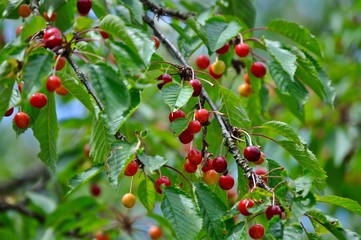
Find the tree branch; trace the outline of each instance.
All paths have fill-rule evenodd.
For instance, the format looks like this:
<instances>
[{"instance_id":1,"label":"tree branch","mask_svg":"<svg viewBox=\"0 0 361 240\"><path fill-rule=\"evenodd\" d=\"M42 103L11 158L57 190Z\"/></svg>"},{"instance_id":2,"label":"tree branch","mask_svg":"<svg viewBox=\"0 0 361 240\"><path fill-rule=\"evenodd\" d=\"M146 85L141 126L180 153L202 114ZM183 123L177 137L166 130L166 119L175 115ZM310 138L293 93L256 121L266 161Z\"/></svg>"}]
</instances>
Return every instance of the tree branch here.
<instances>
[{"instance_id":1,"label":"tree branch","mask_svg":"<svg viewBox=\"0 0 361 240\"><path fill-rule=\"evenodd\" d=\"M39 5L37 0L31 0L31 5L32 13L33 11L34 15L38 15L41 16L39 9Z\"/></svg>"},{"instance_id":2,"label":"tree branch","mask_svg":"<svg viewBox=\"0 0 361 240\"><path fill-rule=\"evenodd\" d=\"M179 11L173 9L160 7L153 3L147 0L140 0L140 2L152 12L159 16L165 15L177 18L183 20L185 20L190 17L194 16L194 13L187 12L183 12Z\"/></svg>"},{"instance_id":3,"label":"tree branch","mask_svg":"<svg viewBox=\"0 0 361 240\"><path fill-rule=\"evenodd\" d=\"M4 211L13 210L25 216L32 217L30 218L35 218L38 222L43 223L44 223L45 220L43 216L37 213L32 211L21 204L21 205L10 204L5 202L0 202L0 212Z\"/></svg>"},{"instance_id":4,"label":"tree branch","mask_svg":"<svg viewBox=\"0 0 361 240\"><path fill-rule=\"evenodd\" d=\"M249 179L255 179L256 185L267 190L267 191L271 191L271 188L264 182L262 178L253 172L249 165L247 160L244 159L237 146L237 142L232 137L232 132L233 128L228 122L222 115L218 114L219 110L218 108L212 100L206 90L203 87L201 94L201 98L204 98L210 106L213 112L216 119L220 125L222 132L222 136L225 138L228 149L229 152L233 155L237 165L243 169L245 177ZM187 62L183 56L173 44L159 31L155 25L154 21L146 15L143 15L143 20L152 28L154 32L162 41L170 52L185 66L189 66Z\"/></svg>"}]
</instances>

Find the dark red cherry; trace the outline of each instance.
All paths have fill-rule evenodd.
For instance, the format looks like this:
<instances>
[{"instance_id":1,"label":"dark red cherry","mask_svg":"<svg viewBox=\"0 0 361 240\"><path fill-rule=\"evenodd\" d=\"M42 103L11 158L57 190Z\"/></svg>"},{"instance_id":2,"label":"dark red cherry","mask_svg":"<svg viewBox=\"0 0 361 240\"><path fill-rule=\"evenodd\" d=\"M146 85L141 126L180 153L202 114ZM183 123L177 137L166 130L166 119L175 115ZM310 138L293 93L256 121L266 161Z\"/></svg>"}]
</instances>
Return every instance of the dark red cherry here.
<instances>
[{"instance_id":1,"label":"dark red cherry","mask_svg":"<svg viewBox=\"0 0 361 240\"><path fill-rule=\"evenodd\" d=\"M161 75L157 78L158 82L157 87L160 89L162 89L165 84L172 82L172 78L168 73L167 75L166 73Z\"/></svg>"},{"instance_id":2,"label":"dark red cherry","mask_svg":"<svg viewBox=\"0 0 361 240\"><path fill-rule=\"evenodd\" d=\"M230 47L230 45L227 41L227 43L225 43L222 47L217 50L216 49L216 53L221 55L227 53Z\"/></svg>"},{"instance_id":3,"label":"dark red cherry","mask_svg":"<svg viewBox=\"0 0 361 240\"><path fill-rule=\"evenodd\" d=\"M165 185L167 187L171 186L171 182L169 178L166 176L163 176L159 177L156 181L155 188L158 193L162 194L161 185Z\"/></svg>"},{"instance_id":4,"label":"dark red cherry","mask_svg":"<svg viewBox=\"0 0 361 240\"><path fill-rule=\"evenodd\" d=\"M189 151L187 155L187 159L192 163L195 165L197 165L201 163L202 159L202 155L201 151L200 151L196 149L193 149Z\"/></svg>"},{"instance_id":5,"label":"dark red cherry","mask_svg":"<svg viewBox=\"0 0 361 240\"><path fill-rule=\"evenodd\" d=\"M201 131L202 126L200 122L198 120L194 120L194 121L189 122L187 130L194 134L195 134Z\"/></svg>"},{"instance_id":6,"label":"dark red cherry","mask_svg":"<svg viewBox=\"0 0 361 240\"><path fill-rule=\"evenodd\" d=\"M185 113L181 110L177 110L177 111L169 113L169 121L172 122L177 119L180 118L185 118Z\"/></svg>"},{"instance_id":7,"label":"dark red cherry","mask_svg":"<svg viewBox=\"0 0 361 240\"><path fill-rule=\"evenodd\" d=\"M261 239L264 235L264 230L265 232L263 225L260 224L256 224L252 226L249 229L249 234L252 239Z\"/></svg>"},{"instance_id":8,"label":"dark red cherry","mask_svg":"<svg viewBox=\"0 0 361 240\"><path fill-rule=\"evenodd\" d=\"M92 7L92 1L90 0L78 0L77 3L77 9L79 13L79 14L84 16L88 15L88 14Z\"/></svg>"},{"instance_id":9,"label":"dark red cherry","mask_svg":"<svg viewBox=\"0 0 361 240\"><path fill-rule=\"evenodd\" d=\"M189 81L189 83L193 88L193 92L192 96L194 97L198 97L200 94L202 90L202 85L198 79L193 79Z\"/></svg>"},{"instance_id":10,"label":"dark red cherry","mask_svg":"<svg viewBox=\"0 0 361 240\"><path fill-rule=\"evenodd\" d=\"M192 133L187 130L186 130L182 132L178 137L181 143L186 144L190 143L193 140L194 136Z\"/></svg>"},{"instance_id":11,"label":"dark red cherry","mask_svg":"<svg viewBox=\"0 0 361 240\"><path fill-rule=\"evenodd\" d=\"M230 190L234 185L234 180L232 176L230 175L222 175L219 179L219 185L221 189L226 190Z\"/></svg>"},{"instance_id":12,"label":"dark red cherry","mask_svg":"<svg viewBox=\"0 0 361 240\"><path fill-rule=\"evenodd\" d=\"M281 219L282 217L282 210L280 206L276 205L271 205L267 207L266 212L266 216L269 221L273 216L278 215Z\"/></svg>"},{"instance_id":13,"label":"dark red cherry","mask_svg":"<svg viewBox=\"0 0 361 240\"><path fill-rule=\"evenodd\" d=\"M249 161L251 162L255 162L259 160L261 156L261 152L259 148L255 146L249 146L245 148L243 153L245 158Z\"/></svg>"},{"instance_id":14,"label":"dark red cherry","mask_svg":"<svg viewBox=\"0 0 361 240\"><path fill-rule=\"evenodd\" d=\"M227 168L227 164L228 165L226 160L223 156L219 156L214 158L212 163L213 167L214 170L219 173L223 173Z\"/></svg>"}]
</instances>

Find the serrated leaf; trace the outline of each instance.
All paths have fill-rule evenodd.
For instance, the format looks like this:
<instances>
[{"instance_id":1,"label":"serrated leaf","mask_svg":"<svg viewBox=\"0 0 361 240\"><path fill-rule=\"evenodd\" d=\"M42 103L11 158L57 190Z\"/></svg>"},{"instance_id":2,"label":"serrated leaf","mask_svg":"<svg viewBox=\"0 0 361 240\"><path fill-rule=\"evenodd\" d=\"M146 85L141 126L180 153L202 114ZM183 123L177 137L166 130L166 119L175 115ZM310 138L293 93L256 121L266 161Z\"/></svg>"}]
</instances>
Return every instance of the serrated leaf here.
<instances>
[{"instance_id":1,"label":"serrated leaf","mask_svg":"<svg viewBox=\"0 0 361 240\"><path fill-rule=\"evenodd\" d=\"M207 47L209 50L209 42L207 34L204 26L199 23L194 17L191 17L186 20L187 25L198 35L198 36Z\"/></svg>"},{"instance_id":2,"label":"serrated leaf","mask_svg":"<svg viewBox=\"0 0 361 240\"><path fill-rule=\"evenodd\" d=\"M224 223L220 220L226 215L227 207L223 203L208 187L203 184L196 183L195 186L195 194L200 211L203 218L203 228L207 231L208 235L214 239L223 239L224 237L222 232L225 227Z\"/></svg>"},{"instance_id":3,"label":"serrated leaf","mask_svg":"<svg viewBox=\"0 0 361 240\"><path fill-rule=\"evenodd\" d=\"M34 133L34 137L39 141L40 147L40 152L38 155L41 161L55 172L55 166L58 159L57 150L58 125L56 112L55 99L53 93L48 93L47 98L48 100L46 105L41 110L37 119L33 124L32 128Z\"/></svg>"},{"instance_id":4,"label":"serrated leaf","mask_svg":"<svg viewBox=\"0 0 361 240\"><path fill-rule=\"evenodd\" d=\"M245 222L240 222L231 229L226 239L227 240L232 240L247 239L247 234L248 236L247 229L245 226Z\"/></svg>"},{"instance_id":5,"label":"serrated leaf","mask_svg":"<svg viewBox=\"0 0 361 240\"><path fill-rule=\"evenodd\" d=\"M54 25L62 31L64 32L71 28L74 22L75 18L74 16L76 12L74 9L76 6L76 0L67 0L66 4L61 5L56 11L57 13L57 17L55 22ZM64 1L62 1L55 1L60 3ZM44 8L47 10L50 8Z\"/></svg>"},{"instance_id":6,"label":"serrated leaf","mask_svg":"<svg viewBox=\"0 0 361 240\"><path fill-rule=\"evenodd\" d=\"M243 169L238 166L237 165L238 175L238 182L237 187L238 185L237 191L240 196L244 196L243 195L248 193L249 192L249 188L248 179L244 176L244 172Z\"/></svg>"},{"instance_id":7,"label":"serrated leaf","mask_svg":"<svg viewBox=\"0 0 361 240\"><path fill-rule=\"evenodd\" d=\"M65 197L72 193L75 190L86 183L92 178L96 175L100 173L103 169L103 167L101 166L94 166L74 176L69 180L69 185L68 183L69 188L70 188Z\"/></svg>"},{"instance_id":8,"label":"serrated leaf","mask_svg":"<svg viewBox=\"0 0 361 240\"><path fill-rule=\"evenodd\" d=\"M273 57L276 62L280 64L280 65L285 72L287 72L292 81L297 68L296 63L297 57L291 52L287 50L282 48L280 42L274 41L272 41L265 39L265 44L267 48L268 53Z\"/></svg>"},{"instance_id":9,"label":"serrated leaf","mask_svg":"<svg viewBox=\"0 0 361 240\"><path fill-rule=\"evenodd\" d=\"M277 88L274 89L282 104L284 104L290 111L290 112L302 122L306 121L305 120L305 117L304 104L301 104L296 98L289 94L283 93Z\"/></svg>"},{"instance_id":10,"label":"serrated leaf","mask_svg":"<svg viewBox=\"0 0 361 240\"><path fill-rule=\"evenodd\" d=\"M268 129L290 140L300 144L305 144L305 143L294 131L291 126L286 123L278 121L268 121L262 125L262 129Z\"/></svg>"},{"instance_id":11,"label":"serrated leaf","mask_svg":"<svg viewBox=\"0 0 361 240\"><path fill-rule=\"evenodd\" d=\"M31 17L27 18L23 26L24 26L20 33L21 39L24 40L28 38L34 34L38 32L47 27L46 22L44 18L40 16L29 16Z\"/></svg>"},{"instance_id":12,"label":"serrated leaf","mask_svg":"<svg viewBox=\"0 0 361 240\"><path fill-rule=\"evenodd\" d=\"M152 181L151 182L148 178L144 178L146 179L141 182L140 183L138 189L138 195L139 199L143 205L148 211L148 213L152 213L155 203L155 198L156 198L154 185Z\"/></svg>"},{"instance_id":13,"label":"serrated leaf","mask_svg":"<svg viewBox=\"0 0 361 240\"><path fill-rule=\"evenodd\" d=\"M118 180L121 173L123 173L127 165L134 159L136 150L137 150L137 144L132 144L125 142L121 141L117 141L112 144L110 152L105 164L109 182L113 187L117 188L118 186Z\"/></svg>"},{"instance_id":14,"label":"serrated leaf","mask_svg":"<svg viewBox=\"0 0 361 240\"><path fill-rule=\"evenodd\" d=\"M235 0L230 0L228 1L223 1L220 5L221 12L225 15L228 15L235 16L238 18L246 24L247 24L248 28L253 28L255 24L256 16L256 9L254 5L254 1L252 0L241 0L243 1ZM242 11L239 10L242 9Z\"/></svg>"},{"instance_id":15,"label":"serrated leaf","mask_svg":"<svg viewBox=\"0 0 361 240\"><path fill-rule=\"evenodd\" d=\"M11 102L12 91L11 89L13 88L15 81L15 76L11 77L4 77L9 73L11 72L10 67L10 65L6 62L4 62L0 67L0 121L4 115L4 113L11 107L10 100Z\"/></svg>"},{"instance_id":16,"label":"serrated leaf","mask_svg":"<svg viewBox=\"0 0 361 240\"><path fill-rule=\"evenodd\" d=\"M111 150L111 145L115 139L113 135L110 133L106 123L103 117L99 115L98 119L94 119L93 122L91 135L90 142L90 156L96 164L97 163L101 163L105 162L110 150Z\"/></svg>"},{"instance_id":17,"label":"serrated leaf","mask_svg":"<svg viewBox=\"0 0 361 240\"><path fill-rule=\"evenodd\" d=\"M298 224L299 225L292 224L288 224L284 226L283 233L283 240L289 240L302 239L303 235L303 231L302 227Z\"/></svg>"},{"instance_id":18,"label":"serrated leaf","mask_svg":"<svg viewBox=\"0 0 361 240\"><path fill-rule=\"evenodd\" d=\"M170 127L173 133L177 136L183 132L188 127L189 121L187 118L177 118L172 122Z\"/></svg>"},{"instance_id":19,"label":"serrated leaf","mask_svg":"<svg viewBox=\"0 0 361 240\"><path fill-rule=\"evenodd\" d=\"M123 115L125 111L127 111L130 105L130 98L128 90L124 82L110 66L103 64L96 65L92 65L90 68L90 78L93 86L98 96L102 101L104 105L104 109L106 116L108 125L110 132L114 134L120 126L120 120Z\"/></svg>"},{"instance_id":20,"label":"serrated leaf","mask_svg":"<svg viewBox=\"0 0 361 240\"><path fill-rule=\"evenodd\" d=\"M97 116L97 115L100 111L100 110L94 99L87 91L82 83L77 79L72 76L67 74L63 72L58 72L57 75L61 80L63 86L75 97L94 115Z\"/></svg>"},{"instance_id":21,"label":"serrated leaf","mask_svg":"<svg viewBox=\"0 0 361 240\"><path fill-rule=\"evenodd\" d=\"M122 116L120 116L117 122L117 125L121 126L121 125L125 123L125 122L137 109L138 108L141 101L141 91L135 88L131 88L129 91L130 99L130 104L129 108L125 111L124 112Z\"/></svg>"},{"instance_id":22,"label":"serrated leaf","mask_svg":"<svg viewBox=\"0 0 361 240\"><path fill-rule=\"evenodd\" d=\"M151 156L147 155L144 153L140 153L137 155L142 163L144 163L145 166L148 167L151 172L158 169L162 166L167 163L167 161L164 157L156 155L157 156Z\"/></svg>"},{"instance_id":23,"label":"serrated leaf","mask_svg":"<svg viewBox=\"0 0 361 240\"><path fill-rule=\"evenodd\" d=\"M12 107L13 107L19 104L21 100L21 98L20 91L17 89L12 89L12 92L9 104L9 107L7 108Z\"/></svg>"},{"instance_id":24,"label":"serrated leaf","mask_svg":"<svg viewBox=\"0 0 361 240\"><path fill-rule=\"evenodd\" d=\"M178 239L188 240L191 239L195 239L197 235L200 231L202 227L202 220L198 214L196 207L191 198L184 193L177 189L171 187L167 187L165 191L164 198L162 202L161 207L163 213L166 218L170 221Z\"/></svg>"},{"instance_id":25,"label":"serrated leaf","mask_svg":"<svg viewBox=\"0 0 361 240\"><path fill-rule=\"evenodd\" d=\"M98 18L100 19L107 14L107 11L106 4L104 4L104 0L92 0L92 9Z\"/></svg>"},{"instance_id":26,"label":"serrated leaf","mask_svg":"<svg viewBox=\"0 0 361 240\"><path fill-rule=\"evenodd\" d=\"M220 111L223 113L225 113L231 125L237 127L242 128L246 128L250 126L250 120L248 116L241 103L241 99L228 89L222 86L219 86L222 99L222 107Z\"/></svg>"},{"instance_id":27,"label":"serrated leaf","mask_svg":"<svg viewBox=\"0 0 361 240\"><path fill-rule=\"evenodd\" d=\"M167 84L162 88L162 94L164 102L169 106L172 112L176 111L177 110L186 104L192 96L193 92L193 88L190 86L188 84L182 87L175 83L172 82Z\"/></svg>"},{"instance_id":28,"label":"serrated leaf","mask_svg":"<svg viewBox=\"0 0 361 240\"><path fill-rule=\"evenodd\" d=\"M337 196L330 195L328 196L322 196L316 195L316 200L319 202L321 202L335 205L346 209L359 215L361 215L361 207L359 203L357 201L350 199Z\"/></svg>"},{"instance_id":29,"label":"serrated leaf","mask_svg":"<svg viewBox=\"0 0 361 240\"><path fill-rule=\"evenodd\" d=\"M308 29L305 28L301 25L283 20L273 20L267 25L268 29L275 32L287 37L297 43L302 47L313 53L319 57L323 59L323 55L320 48L319 44L316 39L315 36L310 33Z\"/></svg>"},{"instance_id":30,"label":"serrated leaf","mask_svg":"<svg viewBox=\"0 0 361 240\"><path fill-rule=\"evenodd\" d=\"M306 175L300 177L294 180L290 185L294 187L295 189L295 196L297 197L301 197L305 198L307 196L311 189L313 184L313 179L310 175L306 174Z\"/></svg>"},{"instance_id":31,"label":"serrated leaf","mask_svg":"<svg viewBox=\"0 0 361 240\"><path fill-rule=\"evenodd\" d=\"M93 20L88 17L77 17L75 20L74 27L73 25L73 30L78 32L83 30L87 30L87 29L91 28L91 27L94 22L94 20Z\"/></svg>"},{"instance_id":32,"label":"serrated leaf","mask_svg":"<svg viewBox=\"0 0 361 240\"><path fill-rule=\"evenodd\" d=\"M136 22L140 23L142 22L142 18L143 12L144 12L142 3L138 0L121 0L124 5L130 12L133 19L137 21Z\"/></svg>"}]
</instances>

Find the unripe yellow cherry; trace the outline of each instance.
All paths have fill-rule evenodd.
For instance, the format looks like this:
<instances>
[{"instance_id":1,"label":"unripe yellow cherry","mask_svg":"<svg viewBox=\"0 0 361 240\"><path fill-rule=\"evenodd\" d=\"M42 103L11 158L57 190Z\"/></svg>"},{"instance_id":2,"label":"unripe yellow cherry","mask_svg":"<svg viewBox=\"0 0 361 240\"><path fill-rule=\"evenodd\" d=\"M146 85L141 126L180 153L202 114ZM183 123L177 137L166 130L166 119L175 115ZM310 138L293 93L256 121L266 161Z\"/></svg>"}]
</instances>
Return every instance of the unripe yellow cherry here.
<instances>
[{"instance_id":1,"label":"unripe yellow cherry","mask_svg":"<svg viewBox=\"0 0 361 240\"><path fill-rule=\"evenodd\" d=\"M128 193L124 195L122 199L122 203L124 207L128 208L132 208L135 205L136 199L134 195L130 193Z\"/></svg>"},{"instance_id":2,"label":"unripe yellow cherry","mask_svg":"<svg viewBox=\"0 0 361 240\"><path fill-rule=\"evenodd\" d=\"M215 74L219 75L223 74L226 68L226 67L225 63L221 60L219 60L215 62L212 65L212 69Z\"/></svg>"},{"instance_id":3,"label":"unripe yellow cherry","mask_svg":"<svg viewBox=\"0 0 361 240\"><path fill-rule=\"evenodd\" d=\"M247 83L245 83L241 84L238 88L238 91L241 96L245 97L249 97L251 95L252 91L251 85Z\"/></svg>"}]
</instances>

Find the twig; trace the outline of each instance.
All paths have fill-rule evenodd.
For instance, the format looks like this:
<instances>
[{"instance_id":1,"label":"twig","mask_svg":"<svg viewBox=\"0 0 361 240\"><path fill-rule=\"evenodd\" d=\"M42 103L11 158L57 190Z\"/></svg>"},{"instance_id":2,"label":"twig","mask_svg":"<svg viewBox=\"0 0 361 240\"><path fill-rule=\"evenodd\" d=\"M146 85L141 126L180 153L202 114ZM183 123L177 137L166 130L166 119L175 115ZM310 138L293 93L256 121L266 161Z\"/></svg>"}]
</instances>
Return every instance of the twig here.
<instances>
[{"instance_id":1,"label":"twig","mask_svg":"<svg viewBox=\"0 0 361 240\"><path fill-rule=\"evenodd\" d=\"M37 220L41 223L44 223L45 220L43 216L26 208L25 206L21 205L10 204L5 202L0 202L0 212L4 211L13 210L18 212L25 216L32 217L30 218L34 218Z\"/></svg>"},{"instance_id":2,"label":"twig","mask_svg":"<svg viewBox=\"0 0 361 240\"><path fill-rule=\"evenodd\" d=\"M147 0L140 0L141 3L151 11L157 15L158 16L166 15L177 18L183 20L185 20L190 17L194 16L194 13L187 12L183 12L179 11L173 9L160 7L153 3Z\"/></svg>"},{"instance_id":3,"label":"twig","mask_svg":"<svg viewBox=\"0 0 361 240\"><path fill-rule=\"evenodd\" d=\"M35 14L33 15L37 15L41 16L39 9L39 5L37 0L32 0L31 2L31 6L32 12Z\"/></svg>"}]
</instances>

